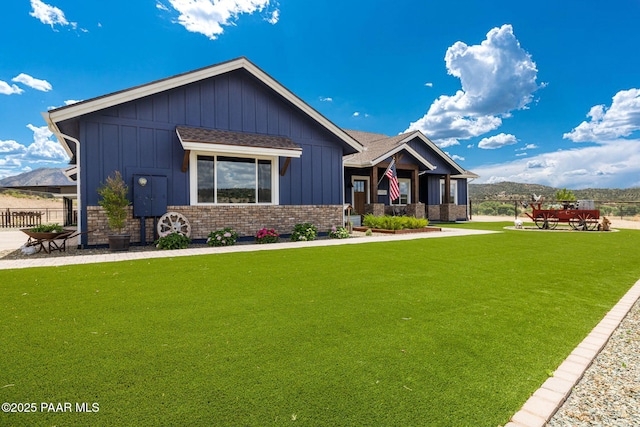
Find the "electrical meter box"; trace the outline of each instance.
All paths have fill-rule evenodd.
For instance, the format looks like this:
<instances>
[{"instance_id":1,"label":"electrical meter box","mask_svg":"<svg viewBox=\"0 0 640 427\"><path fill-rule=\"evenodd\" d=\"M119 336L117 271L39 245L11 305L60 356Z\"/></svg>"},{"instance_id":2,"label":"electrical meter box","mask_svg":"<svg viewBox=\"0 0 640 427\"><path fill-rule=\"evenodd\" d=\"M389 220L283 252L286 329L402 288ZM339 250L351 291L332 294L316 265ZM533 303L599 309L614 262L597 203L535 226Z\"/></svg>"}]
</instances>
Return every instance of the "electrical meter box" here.
<instances>
[{"instance_id":1,"label":"electrical meter box","mask_svg":"<svg viewBox=\"0 0 640 427\"><path fill-rule=\"evenodd\" d=\"M164 215L167 211L167 192L168 184L166 176L156 175L151 175L137 174L133 176L133 217L158 217Z\"/></svg>"}]
</instances>

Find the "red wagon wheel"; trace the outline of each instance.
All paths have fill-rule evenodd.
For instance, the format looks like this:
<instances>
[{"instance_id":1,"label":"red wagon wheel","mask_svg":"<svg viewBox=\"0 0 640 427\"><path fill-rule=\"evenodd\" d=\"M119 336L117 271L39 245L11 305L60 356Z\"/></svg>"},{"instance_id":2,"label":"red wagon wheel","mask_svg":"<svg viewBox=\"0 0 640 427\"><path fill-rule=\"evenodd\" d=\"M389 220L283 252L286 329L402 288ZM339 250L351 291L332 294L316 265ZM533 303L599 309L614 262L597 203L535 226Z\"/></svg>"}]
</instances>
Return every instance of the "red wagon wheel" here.
<instances>
[{"instance_id":1,"label":"red wagon wheel","mask_svg":"<svg viewBox=\"0 0 640 427\"><path fill-rule=\"evenodd\" d=\"M559 220L556 216L550 213L546 212L544 213L539 213L536 217L534 222L538 227L540 229L555 229L558 224Z\"/></svg>"},{"instance_id":2,"label":"red wagon wheel","mask_svg":"<svg viewBox=\"0 0 640 427\"><path fill-rule=\"evenodd\" d=\"M598 220L589 212L581 212L576 214L573 218L570 218L569 222L572 228L576 230L592 231L596 229L598 224Z\"/></svg>"}]
</instances>

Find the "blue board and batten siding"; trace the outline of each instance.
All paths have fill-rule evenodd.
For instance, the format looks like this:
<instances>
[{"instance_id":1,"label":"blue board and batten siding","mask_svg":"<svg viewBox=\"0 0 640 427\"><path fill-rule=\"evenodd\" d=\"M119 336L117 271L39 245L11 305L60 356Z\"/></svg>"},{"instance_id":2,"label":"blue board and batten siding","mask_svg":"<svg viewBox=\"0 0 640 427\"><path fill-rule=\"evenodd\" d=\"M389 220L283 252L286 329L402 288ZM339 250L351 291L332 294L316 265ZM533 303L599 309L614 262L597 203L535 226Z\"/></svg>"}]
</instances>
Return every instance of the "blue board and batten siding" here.
<instances>
[{"instance_id":1,"label":"blue board and batten siding","mask_svg":"<svg viewBox=\"0 0 640 427\"><path fill-rule=\"evenodd\" d=\"M440 205L440 180L445 175L456 175L461 173L456 169L438 153L418 138L415 138L407 144L436 168L434 170L430 170L425 173L425 179L428 181L425 189L423 184L420 189L420 198L422 202L428 205ZM458 195L458 205L466 205L467 195L467 179L458 179L459 183L457 187Z\"/></svg>"},{"instance_id":2,"label":"blue board and batten siding","mask_svg":"<svg viewBox=\"0 0 640 427\"><path fill-rule=\"evenodd\" d=\"M189 205L189 174L181 171L184 153L175 131L177 125L289 137L302 148L302 157L293 158L284 176L279 175L286 159L281 158L278 172L280 191L280 205L339 205L343 204L342 183L342 155L355 151L324 128L244 70L239 70L125 103L80 117L76 123L62 123L60 127L80 140L81 188L84 205L97 205L98 199L96 188L115 170L121 170L130 184L132 175L140 173L168 176L168 205Z\"/></svg>"},{"instance_id":3,"label":"blue board and batten siding","mask_svg":"<svg viewBox=\"0 0 640 427\"><path fill-rule=\"evenodd\" d=\"M440 185L441 185L440 181L443 177L440 175L425 175L424 178L421 178L426 180L426 185L422 185L425 181L421 180L420 195L421 200L428 205L437 205L441 204L440 194L441 190ZM467 205L467 179L458 179L457 191L458 205Z\"/></svg>"}]
</instances>

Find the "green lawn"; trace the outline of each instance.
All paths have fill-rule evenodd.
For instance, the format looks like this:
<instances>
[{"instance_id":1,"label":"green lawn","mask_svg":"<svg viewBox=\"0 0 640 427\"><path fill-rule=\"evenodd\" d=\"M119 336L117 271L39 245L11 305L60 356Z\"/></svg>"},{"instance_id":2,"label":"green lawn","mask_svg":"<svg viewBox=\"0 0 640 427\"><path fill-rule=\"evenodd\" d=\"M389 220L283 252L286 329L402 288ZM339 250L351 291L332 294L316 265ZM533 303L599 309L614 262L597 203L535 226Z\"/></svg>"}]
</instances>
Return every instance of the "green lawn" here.
<instances>
[{"instance_id":1,"label":"green lawn","mask_svg":"<svg viewBox=\"0 0 640 427\"><path fill-rule=\"evenodd\" d=\"M36 402L38 413L0 413L0 425L239 426L495 426L505 423L640 276L640 231L625 230L611 233L547 233L512 231L487 235L160 259L66 267L0 271L0 402ZM41 402L72 402L74 413L42 413ZM97 413L75 413L75 402L100 405ZM506 222L472 226L501 230Z\"/></svg>"}]
</instances>

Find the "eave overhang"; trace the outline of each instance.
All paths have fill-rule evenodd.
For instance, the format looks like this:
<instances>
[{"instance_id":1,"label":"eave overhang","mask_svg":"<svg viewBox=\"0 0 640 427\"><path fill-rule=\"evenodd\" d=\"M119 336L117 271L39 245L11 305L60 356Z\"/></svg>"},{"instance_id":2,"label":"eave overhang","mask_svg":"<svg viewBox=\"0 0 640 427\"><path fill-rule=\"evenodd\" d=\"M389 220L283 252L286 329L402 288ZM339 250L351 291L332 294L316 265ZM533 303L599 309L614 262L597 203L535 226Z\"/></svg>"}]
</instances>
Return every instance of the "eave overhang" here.
<instances>
[{"instance_id":1,"label":"eave overhang","mask_svg":"<svg viewBox=\"0 0 640 427\"><path fill-rule=\"evenodd\" d=\"M415 150L405 143L399 145L379 156L375 158L365 162L354 162L347 159L344 162L344 166L351 167L361 168L366 167L370 167L374 166L388 158L396 154L401 151L405 150L415 158L428 170L435 170L436 166L431 163L422 156Z\"/></svg>"},{"instance_id":2,"label":"eave overhang","mask_svg":"<svg viewBox=\"0 0 640 427\"><path fill-rule=\"evenodd\" d=\"M244 133L178 126L175 131L182 146L185 151L193 151L240 155L265 156L276 156L298 158L302 155L302 148L286 137Z\"/></svg>"},{"instance_id":3,"label":"eave overhang","mask_svg":"<svg viewBox=\"0 0 640 427\"><path fill-rule=\"evenodd\" d=\"M299 109L345 144L345 154L363 151L363 146L341 129L246 58L242 57L236 59L174 76L73 104L48 111L42 114L50 129L56 136L61 144L67 152L71 153L64 136L57 127L58 123L148 96L237 70L244 69L291 104Z\"/></svg>"}]
</instances>

